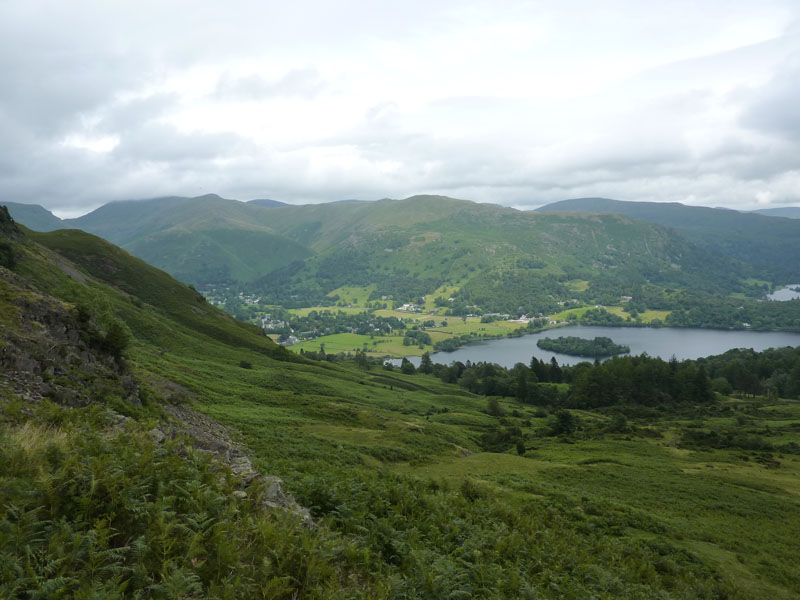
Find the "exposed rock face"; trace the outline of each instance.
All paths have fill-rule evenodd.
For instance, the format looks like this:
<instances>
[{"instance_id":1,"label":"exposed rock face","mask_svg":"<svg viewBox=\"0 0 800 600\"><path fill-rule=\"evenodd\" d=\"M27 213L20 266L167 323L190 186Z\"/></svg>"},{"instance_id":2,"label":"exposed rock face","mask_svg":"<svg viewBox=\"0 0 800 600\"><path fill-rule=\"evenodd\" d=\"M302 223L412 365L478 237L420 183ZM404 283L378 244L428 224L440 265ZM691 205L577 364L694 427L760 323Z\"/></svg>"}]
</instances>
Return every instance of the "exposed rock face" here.
<instances>
[{"instance_id":1,"label":"exposed rock face","mask_svg":"<svg viewBox=\"0 0 800 600\"><path fill-rule=\"evenodd\" d=\"M6 206L0 206L0 237L5 237L14 238L19 236L20 232L9 212Z\"/></svg>"},{"instance_id":2,"label":"exposed rock face","mask_svg":"<svg viewBox=\"0 0 800 600\"><path fill-rule=\"evenodd\" d=\"M83 323L70 307L33 289L18 275L0 267L0 280L9 292L4 298L4 314L0 315L0 384L28 402L37 402L47 397L67 406L83 406L92 401L95 387L90 382L99 377L110 383L120 396L135 402L139 401L139 388L134 379L121 377L120 365L109 355L90 343L91 328L96 328L93 318Z\"/></svg>"},{"instance_id":3,"label":"exposed rock face","mask_svg":"<svg viewBox=\"0 0 800 600\"><path fill-rule=\"evenodd\" d=\"M314 526L308 510L297 503L293 497L284 490L282 480L274 476L262 475L254 466L242 447L232 440L227 429L216 421L185 406L175 406L165 405L165 409L175 420L174 424L161 426L151 432L151 436L158 441L183 434L187 435L194 440L196 448L210 452L222 462L229 466L232 472L241 482L242 489L237 491L237 497L247 497L247 489L256 481L263 483L263 494L260 501L267 508L278 508L286 510L297 516L308 526Z\"/></svg>"}]
</instances>

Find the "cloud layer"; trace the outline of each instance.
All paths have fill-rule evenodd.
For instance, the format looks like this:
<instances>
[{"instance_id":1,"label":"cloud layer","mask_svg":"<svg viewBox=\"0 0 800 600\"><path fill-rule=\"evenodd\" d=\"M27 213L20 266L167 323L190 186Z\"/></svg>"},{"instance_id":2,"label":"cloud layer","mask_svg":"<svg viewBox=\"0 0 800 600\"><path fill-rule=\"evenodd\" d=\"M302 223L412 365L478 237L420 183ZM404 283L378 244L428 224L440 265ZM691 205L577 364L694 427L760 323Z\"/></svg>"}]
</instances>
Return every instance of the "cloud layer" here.
<instances>
[{"instance_id":1,"label":"cloud layer","mask_svg":"<svg viewBox=\"0 0 800 600\"><path fill-rule=\"evenodd\" d=\"M799 8L793 0L676 2L660 8L632 1L497 2L402 2L389 8L362 1L273 3L191 1L81 1L73 3L13 0L0 4L0 200L39 203L63 215L77 215L112 199L214 193L237 198L270 197L291 202L316 202L346 198L402 197L416 193L436 193L525 208L580 195L748 208L800 203L800 45Z\"/></svg>"}]
</instances>

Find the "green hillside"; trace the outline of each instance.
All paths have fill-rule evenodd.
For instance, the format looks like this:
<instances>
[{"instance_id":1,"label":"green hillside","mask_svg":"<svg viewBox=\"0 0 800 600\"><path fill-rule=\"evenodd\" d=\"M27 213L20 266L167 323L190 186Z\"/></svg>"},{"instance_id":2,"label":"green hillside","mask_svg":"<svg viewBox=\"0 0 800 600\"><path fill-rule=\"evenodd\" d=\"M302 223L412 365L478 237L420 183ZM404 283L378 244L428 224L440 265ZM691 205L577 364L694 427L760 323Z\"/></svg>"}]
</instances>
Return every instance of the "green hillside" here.
<instances>
[{"instance_id":1,"label":"green hillside","mask_svg":"<svg viewBox=\"0 0 800 600\"><path fill-rule=\"evenodd\" d=\"M724 209L686 206L679 203L628 202L599 198L582 198L552 203L536 210L541 212L572 211L599 213L617 213L674 228L698 245L709 248L749 265L751 276L786 283L794 282L800 276L800 221L787 219L777 219L758 214L745 213Z\"/></svg>"},{"instance_id":2,"label":"green hillside","mask_svg":"<svg viewBox=\"0 0 800 600\"><path fill-rule=\"evenodd\" d=\"M562 313L564 306L626 308L632 325L647 323L638 316L659 310L659 321L673 326L795 328L794 306L768 307L756 305L772 286L797 280L798 222L720 210L623 202L633 215L568 211L525 211L437 196L416 196L402 200L352 201L300 206L248 203L208 195L196 198L172 198L110 203L78 219L63 221L64 226L78 227L109 240L186 283L192 283L235 316L258 323L277 306L288 308L356 304L363 309L391 308L414 302L442 316L495 313L552 316ZM615 210L619 202L592 199L584 201L598 210ZM647 221L655 211L664 224ZM627 322L628 315L617 315L615 322ZM350 290L369 290L362 294L342 294ZM612 324L610 318L592 323ZM633 299L624 307L622 297Z\"/></svg>"},{"instance_id":3,"label":"green hillside","mask_svg":"<svg viewBox=\"0 0 800 600\"><path fill-rule=\"evenodd\" d=\"M274 345L258 329L235 321L178 281L97 237L78 231L33 234L13 225L0 209L0 597L95 598L728 598L793 598L800 594L800 572L795 559L800 520L797 404L778 396L798 393L789 379L762 398L760 374L776 382L800 363L795 351L719 358L704 365L715 377L752 390L746 399L712 398L705 373L692 361L672 365L648 358L564 371L565 383L543 383L563 374L543 364L503 373L492 366L444 367L440 374L406 373L365 362L299 358ZM621 396L662 380L675 389L625 405Z\"/></svg>"},{"instance_id":4,"label":"green hillside","mask_svg":"<svg viewBox=\"0 0 800 600\"><path fill-rule=\"evenodd\" d=\"M165 270L186 283L201 284L237 281L251 281L272 271L309 256L311 252L303 246L273 233L267 224L269 211L260 205L223 199L213 194L196 198L175 197L110 203L82 217L64 221L62 226L86 230L121 246L153 265Z\"/></svg>"},{"instance_id":5,"label":"green hillside","mask_svg":"<svg viewBox=\"0 0 800 600\"><path fill-rule=\"evenodd\" d=\"M553 309L554 302L575 296L565 281L584 280L607 286L629 286L650 283L666 287L693 289L697 291L730 293L741 289L737 262L701 249L666 228L618 216L523 212L491 205L431 197L416 197L400 201L385 201L364 205L305 207L273 209L278 215L271 225L284 236L306 241L314 239L318 255L276 272L262 280L262 289L278 303L288 305L291 297L313 301L342 286L375 284L372 299L390 297L403 302L431 293L445 283L458 286L460 299L488 310L516 312L519 306L534 312Z\"/></svg>"},{"instance_id":6,"label":"green hillside","mask_svg":"<svg viewBox=\"0 0 800 600\"><path fill-rule=\"evenodd\" d=\"M333 264L352 265L370 272L370 279L356 275L334 286L375 283L389 272L420 273L415 279L429 280L414 288L427 289L435 281L466 282L478 276L496 281L498 275L489 271L514 267L515 260L535 264L545 260L548 273L573 272L591 266L607 272L608 268L640 273L628 283L640 283L661 279L673 286L694 289L712 276L713 286L723 286L728 293L739 291L736 280L752 277L777 283L793 282L800 274L800 221L777 220L750 213L672 204L615 201L599 198L567 200L530 212L436 196L416 196L402 200L383 200L372 202L341 202L295 206L272 201L237 202L211 194L195 198L174 197L110 203L82 217L61 221L40 208L16 204L11 211L34 230L49 230L59 227L77 228L99 235L191 284L249 283L270 275L284 282L287 270L298 271L300 261L319 255L303 268L306 280ZM642 224L546 215L556 211L616 213L675 229L680 237L656 228L645 234L655 241L655 248L635 248L635 239L645 239ZM673 256L687 256L682 260L665 262L664 245L667 237ZM680 266L682 274L669 273L672 264ZM694 263L694 272L687 272L685 262ZM700 248L713 253L703 257Z\"/></svg>"},{"instance_id":7,"label":"green hillside","mask_svg":"<svg viewBox=\"0 0 800 600\"><path fill-rule=\"evenodd\" d=\"M62 220L46 209L39 205L8 202L4 202L12 218L18 222L35 231L52 231L63 227Z\"/></svg>"}]
</instances>

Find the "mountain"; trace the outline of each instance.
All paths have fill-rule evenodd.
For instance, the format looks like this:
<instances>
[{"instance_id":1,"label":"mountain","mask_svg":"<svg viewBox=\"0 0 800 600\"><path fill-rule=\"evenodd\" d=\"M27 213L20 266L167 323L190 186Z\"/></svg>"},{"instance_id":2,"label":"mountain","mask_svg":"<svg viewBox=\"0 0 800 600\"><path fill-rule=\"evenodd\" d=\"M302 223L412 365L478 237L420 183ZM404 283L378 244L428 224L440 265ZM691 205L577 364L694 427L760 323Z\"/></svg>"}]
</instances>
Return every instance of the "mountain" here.
<instances>
[{"instance_id":1,"label":"mountain","mask_svg":"<svg viewBox=\"0 0 800 600\"><path fill-rule=\"evenodd\" d=\"M776 282L792 282L800 277L800 221L771 218L760 214L744 213L723 209L688 206L678 203L635 202L621 201L602 198L580 198L557 202L538 208L537 212L552 212L559 211L624 214L630 217L674 228L695 243L750 265L749 272L755 278L772 280Z\"/></svg>"},{"instance_id":2,"label":"mountain","mask_svg":"<svg viewBox=\"0 0 800 600\"><path fill-rule=\"evenodd\" d=\"M298 243L275 234L268 225L270 209L255 204L229 200L211 194L195 198L169 197L146 200L111 202L82 217L64 220L62 226L83 230L100 236L124 248L153 265L164 269L185 282L195 284L249 281L310 255L311 251Z\"/></svg>"},{"instance_id":3,"label":"mountain","mask_svg":"<svg viewBox=\"0 0 800 600\"><path fill-rule=\"evenodd\" d=\"M565 284L556 285L547 277L586 281L605 288L653 283L668 288L730 293L739 290L742 265L714 251L703 250L666 228L625 217L530 212L439 196L416 196L405 199L266 207L208 195L195 198L174 197L109 203L80 218L62 221L62 226L85 230L107 239L186 282L199 284L239 282L251 286L279 304L317 303L342 285L373 286L372 298L415 299L448 284L461 294L464 301L502 312L517 312L520 307L540 312L560 298L571 297Z\"/></svg>"},{"instance_id":4,"label":"mountain","mask_svg":"<svg viewBox=\"0 0 800 600\"><path fill-rule=\"evenodd\" d=\"M240 283L263 294L272 302L291 306L317 304L342 286L372 286L371 298L410 301L447 285L466 303L499 312L542 311L552 309L557 301L572 298L567 280L587 282L593 291L585 300L593 303L610 298L612 289L650 285L726 295L736 292L762 294L742 283L747 276L774 281L796 280L800 262L789 260L798 249L797 222L720 210L644 203L622 203L600 199L570 201L550 206L571 211L525 211L439 196L416 196L400 200L271 206L228 200L212 194L195 198L173 197L109 203L80 218L64 220L61 225L97 234L184 281L195 285ZM579 203L587 210L607 212L624 209L631 213L623 217L589 215L574 212ZM766 224L777 223L772 236L766 236Z\"/></svg>"},{"instance_id":5,"label":"mountain","mask_svg":"<svg viewBox=\"0 0 800 600\"><path fill-rule=\"evenodd\" d=\"M35 231L51 231L63 227L62 220L46 209L39 205L8 202L4 202L12 218L16 221Z\"/></svg>"},{"instance_id":6,"label":"mountain","mask_svg":"<svg viewBox=\"0 0 800 600\"><path fill-rule=\"evenodd\" d=\"M709 598L796 598L800 585L795 543L800 532L796 494L798 403L761 396L754 402L711 400L706 373L691 361L669 364L644 356L566 370L562 384L537 383L523 363L510 372L488 365L439 367L439 374L409 373L379 365L325 356L299 357L274 344L256 328L233 320L190 288L99 237L75 229L36 234L16 224L0 209L0 597L365 599L471 597L510 599L530 597ZM762 355L745 350L704 363L717 387L775 385L790 389L798 351L786 349ZM664 390L631 404L612 404L658 382L705 396L701 402L675 401ZM625 228L624 217L600 217L604 221ZM545 373L562 376L558 366L540 364ZM516 399L534 389L536 404Z\"/></svg>"},{"instance_id":7,"label":"mountain","mask_svg":"<svg viewBox=\"0 0 800 600\"><path fill-rule=\"evenodd\" d=\"M517 312L520 307L537 313L553 307L557 301L571 298L566 280L583 281L610 288L653 283L666 287L713 291L738 289L738 263L692 244L670 229L621 216L524 212L498 206L434 196L418 196L400 200L384 200L363 204L299 206L274 209L270 226L282 235L312 248L317 255L273 273L261 281L276 302L286 304L291 297L308 302L318 301L329 292L343 286L373 286L372 301L389 295L395 300L410 301L446 285L456 288L467 304L478 304L486 311Z\"/></svg>"},{"instance_id":8,"label":"mountain","mask_svg":"<svg viewBox=\"0 0 800 600\"><path fill-rule=\"evenodd\" d=\"M800 219L800 207L781 207L779 208L760 209L750 212L766 216Z\"/></svg>"},{"instance_id":9,"label":"mountain","mask_svg":"<svg viewBox=\"0 0 800 600\"><path fill-rule=\"evenodd\" d=\"M247 202L250 204L258 205L259 206L268 207L287 206L287 204L283 202L278 201L269 199L255 199Z\"/></svg>"}]
</instances>

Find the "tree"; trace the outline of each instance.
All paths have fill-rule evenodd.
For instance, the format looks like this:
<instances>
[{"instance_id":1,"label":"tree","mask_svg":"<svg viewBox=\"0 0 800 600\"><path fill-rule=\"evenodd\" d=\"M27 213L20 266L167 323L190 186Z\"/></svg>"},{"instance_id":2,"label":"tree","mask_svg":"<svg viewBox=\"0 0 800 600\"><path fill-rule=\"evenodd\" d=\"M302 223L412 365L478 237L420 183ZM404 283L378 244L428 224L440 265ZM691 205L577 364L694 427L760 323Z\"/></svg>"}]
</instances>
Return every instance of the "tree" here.
<instances>
[{"instance_id":1,"label":"tree","mask_svg":"<svg viewBox=\"0 0 800 600\"><path fill-rule=\"evenodd\" d=\"M13 249L10 244L6 243L0 243L0 265L5 267L9 269L9 270L13 270L16 265L16 260L15 255Z\"/></svg>"},{"instance_id":2,"label":"tree","mask_svg":"<svg viewBox=\"0 0 800 600\"><path fill-rule=\"evenodd\" d=\"M369 370L370 365L367 357L364 352L359 351L355 353L354 361L358 367L365 370Z\"/></svg>"},{"instance_id":3,"label":"tree","mask_svg":"<svg viewBox=\"0 0 800 600\"><path fill-rule=\"evenodd\" d=\"M425 374L430 374L433 370L433 363L428 352L427 351L422 355L420 364L418 368L418 372Z\"/></svg>"},{"instance_id":4,"label":"tree","mask_svg":"<svg viewBox=\"0 0 800 600\"><path fill-rule=\"evenodd\" d=\"M119 362L122 358L122 353L127 347L130 341L130 334L125 326L115 321L108 329L103 340L103 348Z\"/></svg>"},{"instance_id":5,"label":"tree","mask_svg":"<svg viewBox=\"0 0 800 600\"><path fill-rule=\"evenodd\" d=\"M516 445L516 449L519 456L524 456L526 449L524 441L521 438L517 440Z\"/></svg>"},{"instance_id":6,"label":"tree","mask_svg":"<svg viewBox=\"0 0 800 600\"><path fill-rule=\"evenodd\" d=\"M570 435L577 429L578 421L577 417L572 413L565 409L560 409L554 413L555 420L550 428L553 435Z\"/></svg>"},{"instance_id":7,"label":"tree","mask_svg":"<svg viewBox=\"0 0 800 600\"><path fill-rule=\"evenodd\" d=\"M500 404L498 399L494 397L488 399L487 412L490 416L499 417L505 416L505 411Z\"/></svg>"},{"instance_id":8,"label":"tree","mask_svg":"<svg viewBox=\"0 0 800 600\"><path fill-rule=\"evenodd\" d=\"M516 387L516 397L521 402L527 402L529 398L529 393L527 369L519 369L517 374Z\"/></svg>"},{"instance_id":9,"label":"tree","mask_svg":"<svg viewBox=\"0 0 800 600\"><path fill-rule=\"evenodd\" d=\"M416 370L413 364L405 357L401 360L401 372L404 374L415 374Z\"/></svg>"},{"instance_id":10,"label":"tree","mask_svg":"<svg viewBox=\"0 0 800 600\"><path fill-rule=\"evenodd\" d=\"M554 383L562 383L562 372L560 367L555 357L552 357L550 363L550 381Z\"/></svg>"}]
</instances>

